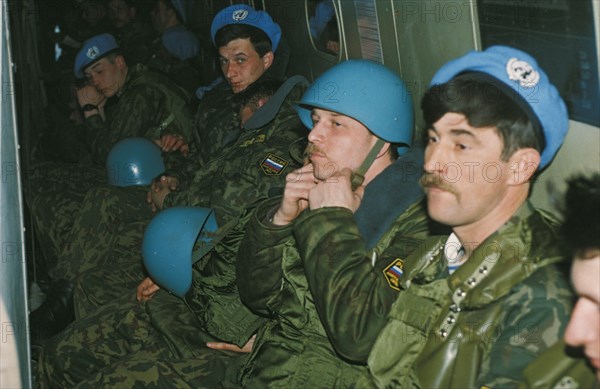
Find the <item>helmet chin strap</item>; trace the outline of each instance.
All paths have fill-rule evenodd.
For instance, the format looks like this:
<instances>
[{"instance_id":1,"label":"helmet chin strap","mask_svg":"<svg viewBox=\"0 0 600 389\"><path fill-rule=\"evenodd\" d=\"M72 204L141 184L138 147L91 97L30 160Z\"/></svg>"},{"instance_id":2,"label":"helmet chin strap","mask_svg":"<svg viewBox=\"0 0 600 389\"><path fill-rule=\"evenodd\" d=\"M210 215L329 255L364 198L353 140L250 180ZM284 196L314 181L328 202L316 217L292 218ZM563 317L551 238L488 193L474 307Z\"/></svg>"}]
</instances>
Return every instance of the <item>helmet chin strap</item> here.
<instances>
[{"instance_id":1,"label":"helmet chin strap","mask_svg":"<svg viewBox=\"0 0 600 389\"><path fill-rule=\"evenodd\" d=\"M372 148L362 164L357 170L353 172L352 179L352 191L356 190L364 181L364 176L375 160L378 154L382 149L385 144L385 140L378 138L375 144Z\"/></svg>"}]
</instances>

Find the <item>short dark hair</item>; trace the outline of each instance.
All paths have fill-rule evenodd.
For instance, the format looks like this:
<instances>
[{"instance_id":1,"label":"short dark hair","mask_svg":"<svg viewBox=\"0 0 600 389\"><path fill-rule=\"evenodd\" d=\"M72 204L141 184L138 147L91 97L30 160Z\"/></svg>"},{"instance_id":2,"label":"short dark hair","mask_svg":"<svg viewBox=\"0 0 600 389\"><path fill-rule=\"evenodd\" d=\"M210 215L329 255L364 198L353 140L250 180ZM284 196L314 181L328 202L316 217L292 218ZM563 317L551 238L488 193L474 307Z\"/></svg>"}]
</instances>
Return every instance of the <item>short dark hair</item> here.
<instances>
[{"instance_id":1,"label":"short dark hair","mask_svg":"<svg viewBox=\"0 0 600 389\"><path fill-rule=\"evenodd\" d=\"M564 215L564 222L562 226L562 233L565 238L568 245L574 254L583 254L589 250L600 249L600 173L595 173L589 176L577 175L568 180L568 188L566 193L563 213Z\"/></svg>"},{"instance_id":2,"label":"short dark hair","mask_svg":"<svg viewBox=\"0 0 600 389\"><path fill-rule=\"evenodd\" d=\"M156 0L154 1L154 5L155 7L158 2L162 2L168 10L173 10L176 16L176 18L181 24L185 24L184 23L183 17L175 7L171 1L172 0Z\"/></svg>"},{"instance_id":3,"label":"short dark hair","mask_svg":"<svg viewBox=\"0 0 600 389\"><path fill-rule=\"evenodd\" d=\"M225 46L235 39L249 39L253 47L258 54L260 58L272 50L272 45L271 41L265 32L258 28L249 25L241 24L231 24L225 26L218 30L215 36L215 45L219 48Z\"/></svg>"},{"instance_id":4,"label":"short dark hair","mask_svg":"<svg viewBox=\"0 0 600 389\"><path fill-rule=\"evenodd\" d=\"M501 158L506 161L517 150L523 148L533 148L541 153L545 145L544 137L537 125L523 108L524 103L520 104L516 101L516 96L510 96L497 85L483 80L479 77L471 74L463 74L445 83L431 87L425 94L422 101L422 108L427 129L432 129L434 123L447 113L451 112L463 114L472 127L495 127L504 145Z\"/></svg>"}]
</instances>

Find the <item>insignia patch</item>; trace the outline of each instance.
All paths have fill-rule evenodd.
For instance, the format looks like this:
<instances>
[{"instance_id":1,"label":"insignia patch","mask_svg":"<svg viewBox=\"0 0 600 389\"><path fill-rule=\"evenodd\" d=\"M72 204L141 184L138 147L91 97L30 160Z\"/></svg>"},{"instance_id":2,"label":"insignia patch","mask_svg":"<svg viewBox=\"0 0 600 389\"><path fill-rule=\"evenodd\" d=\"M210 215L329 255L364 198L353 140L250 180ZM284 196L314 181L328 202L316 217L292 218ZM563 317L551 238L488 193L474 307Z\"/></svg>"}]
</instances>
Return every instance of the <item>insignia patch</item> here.
<instances>
[{"instance_id":1,"label":"insignia patch","mask_svg":"<svg viewBox=\"0 0 600 389\"><path fill-rule=\"evenodd\" d=\"M535 86L539 81L540 77L539 72L536 71L528 62L520 60L516 58L511 58L507 63L506 70L510 80L518 81L521 86L525 88L530 88Z\"/></svg>"},{"instance_id":2,"label":"insignia patch","mask_svg":"<svg viewBox=\"0 0 600 389\"><path fill-rule=\"evenodd\" d=\"M99 54L99 50L97 46L93 46L88 49L86 54L89 59L93 59Z\"/></svg>"},{"instance_id":3,"label":"insignia patch","mask_svg":"<svg viewBox=\"0 0 600 389\"><path fill-rule=\"evenodd\" d=\"M382 271L390 287L395 290L400 291L399 282L399 278L403 275L403 270L404 260L400 259L401 258L397 258Z\"/></svg>"},{"instance_id":4,"label":"insignia patch","mask_svg":"<svg viewBox=\"0 0 600 389\"><path fill-rule=\"evenodd\" d=\"M240 21L244 20L247 16L248 15L248 11L246 10L237 10L233 13L232 17L234 21Z\"/></svg>"},{"instance_id":5,"label":"insignia patch","mask_svg":"<svg viewBox=\"0 0 600 389\"><path fill-rule=\"evenodd\" d=\"M289 163L288 161L271 153L269 153L262 162L260 166L263 171L266 175L279 175L285 168Z\"/></svg>"}]
</instances>

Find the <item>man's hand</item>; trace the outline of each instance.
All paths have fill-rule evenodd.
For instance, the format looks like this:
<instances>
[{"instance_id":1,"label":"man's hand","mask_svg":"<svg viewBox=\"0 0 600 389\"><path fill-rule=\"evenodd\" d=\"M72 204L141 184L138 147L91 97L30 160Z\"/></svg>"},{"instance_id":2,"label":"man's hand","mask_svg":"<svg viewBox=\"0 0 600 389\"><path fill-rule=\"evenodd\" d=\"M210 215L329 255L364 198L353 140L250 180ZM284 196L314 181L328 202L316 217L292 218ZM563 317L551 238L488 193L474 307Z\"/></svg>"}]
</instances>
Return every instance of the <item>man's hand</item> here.
<instances>
[{"instance_id":1,"label":"man's hand","mask_svg":"<svg viewBox=\"0 0 600 389\"><path fill-rule=\"evenodd\" d=\"M77 98L78 102L81 107L87 104L91 104L97 106L104 105L105 97L100 93L98 91L93 85L88 85L84 87L77 90Z\"/></svg>"},{"instance_id":2,"label":"man's hand","mask_svg":"<svg viewBox=\"0 0 600 389\"><path fill-rule=\"evenodd\" d=\"M308 207L309 192L317 185L317 181L313 173L313 165L309 163L301 168L292 172L287 175L282 202L273 217L273 224L283 226L290 223L302 212Z\"/></svg>"},{"instance_id":3,"label":"man's hand","mask_svg":"<svg viewBox=\"0 0 600 389\"><path fill-rule=\"evenodd\" d=\"M342 207L347 208L354 212L357 210L361 203L364 193L364 186L360 186L353 192L351 188L352 174L350 169L345 168L329 177L325 181L321 181L309 192L309 206L311 210L327 207Z\"/></svg>"},{"instance_id":4,"label":"man's hand","mask_svg":"<svg viewBox=\"0 0 600 389\"><path fill-rule=\"evenodd\" d=\"M160 288L151 278L147 277L138 285L136 293L136 297L139 302L146 301L153 297Z\"/></svg>"},{"instance_id":5,"label":"man's hand","mask_svg":"<svg viewBox=\"0 0 600 389\"><path fill-rule=\"evenodd\" d=\"M179 183L178 178L171 176L166 176L162 175L160 179L152 181L151 187L147 195L147 201L151 208L153 212L163 209L164 200L169 193L178 189Z\"/></svg>"},{"instance_id":6,"label":"man's hand","mask_svg":"<svg viewBox=\"0 0 600 389\"><path fill-rule=\"evenodd\" d=\"M93 111L83 112L85 118L94 115L98 113L104 118L104 106L106 102L105 96L98 92L98 90L93 85L88 85L84 87L77 90L77 98L79 106L82 107L89 103L98 107L98 112Z\"/></svg>"},{"instance_id":7,"label":"man's hand","mask_svg":"<svg viewBox=\"0 0 600 389\"><path fill-rule=\"evenodd\" d=\"M189 146L183 137L183 136L175 134L164 134L159 140L155 140L155 143L160 147L163 152L170 152L178 150L186 157L189 155Z\"/></svg>"},{"instance_id":8,"label":"man's hand","mask_svg":"<svg viewBox=\"0 0 600 389\"><path fill-rule=\"evenodd\" d=\"M242 353L251 353L256 337L254 334L245 345L241 348L234 344L227 343L221 342L209 342L205 345L209 348L220 350L225 350L237 352Z\"/></svg>"}]
</instances>

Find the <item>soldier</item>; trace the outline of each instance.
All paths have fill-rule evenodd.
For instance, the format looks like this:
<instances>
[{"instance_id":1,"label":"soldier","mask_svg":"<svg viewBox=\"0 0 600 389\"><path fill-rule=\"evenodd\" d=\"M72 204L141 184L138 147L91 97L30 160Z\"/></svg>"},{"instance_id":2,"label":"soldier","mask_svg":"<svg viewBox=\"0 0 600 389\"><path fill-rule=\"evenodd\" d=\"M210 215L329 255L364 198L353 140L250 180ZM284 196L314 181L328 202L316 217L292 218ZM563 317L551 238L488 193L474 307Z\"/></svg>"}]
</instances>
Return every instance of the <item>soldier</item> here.
<instances>
[{"instance_id":1,"label":"soldier","mask_svg":"<svg viewBox=\"0 0 600 389\"><path fill-rule=\"evenodd\" d=\"M115 37L125 56L130 66L139 63L146 63L149 59L152 53L151 48L156 35L150 26L139 19L136 5L134 0L109 0L107 3L109 21L115 29Z\"/></svg>"},{"instance_id":2,"label":"soldier","mask_svg":"<svg viewBox=\"0 0 600 389\"><path fill-rule=\"evenodd\" d=\"M190 151L189 162L178 168L168 165L164 177L177 177L181 192L190 184L194 176L205 162L220 155L226 145L236 141L241 134L235 95L262 76L267 78L273 62L273 49L277 48L281 35L280 27L263 11L256 11L245 5L234 5L219 12L213 22L213 41L219 49L224 75L228 82L207 93L199 105L194 127L198 147ZM69 218L58 219L69 232L57 228L59 238L69 237L69 241L59 252L58 259L62 281L56 283L56 292L49 293L46 312L38 322L57 322L56 329L64 328L66 323L58 318L72 316L73 281L80 272L104 263L116 262L123 258L138 258L139 247L144 227L152 217L152 213L146 202L147 189L143 187L98 187L88 191L83 200L83 207L73 210ZM171 137L162 143L164 151L179 147L187 151L186 145L180 143L180 139Z\"/></svg>"},{"instance_id":3,"label":"soldier","mask_svg":"<svg viewBox=\"0 0 600 389\"><path fill-rule=\"evenodd\" d=\"M561 230L568 246L573 254L571 269L571 278L578 300L572 312L563 340L551 347L525 369L523 382L520 387L525 388L571 387L588 388L596 387L600 378L600 240L600 172L587 177L580 175L569 180L565 204L565 219ZM589 359L587 364L583 354Z\"/></svg>"},{"instance_id":4,"label":"soldier","mask_svg":"<svg viewBox=\"0 0 600 389\"><path fill-rule=\"evenodd\" d=\"M86 41L75 62L75 74L79 79L86 77L89 83L77 91L77 99L85 117L84 128L89 160L75 165L55 163L43 163L34 167L31 186L33 190L30 206L38 238L50 267L51 278L56 282L50 289L48 302L72 291L72 286L60 281L65 275L61 264L54 264L65 243L65 237L72 227L73 217L79 210L87 190L106 183L105 163L108 153L114 144L124 138L135 136L145 137L157 143L175 161L182 157L169 152L180 150L186 154L187 144L191 138L192 115L188 105L191 96L162 75L149 71L142 63L130 68L111 34L101 34ZM47 305L32 318L35 326L43 326L42 319L51 308Z\"/></svg>"},{"instance_id":5,"label":"soldier","mask_svg":"<svg viewBox=\"0 0 600 389\"><path fill-rule=\"evenodd\" d=\"M365 373L365 367L348 363L337 356L318 317L302 268L301 256L313 249L304 239L302 229L308 222L316 235L335 229L336 239L379 253L385 244L391 245L390 254L403 259L427 233L427 221L424 209L418 204L408 207L423 196L418 184L423 149L417 147L407 152L412 143L413 127L413 111L411 98L399 77L382 65L367 60L351 60L335 66L319 77L299 102L297 110L302 121L310 130L305 166L288 175L283 197L267 201L259 206L250 221L239 252L237 279L242 300L256 312L271 318L258 332L252 355L242 371L242 387L350 387L358 375ZM332 83L344 92L332 97L323 92ZM372 256L372 262L383 280L384 275L379 256ZM344 198L332 203L333 194L346 192ZM383 233L388 229L402 237L390 242L391 232ZM336 251L337 243L332 243L331 248Z\"/></svg>"},{"instance_id":6,"label":"soldier","mask_svg":"<svg viewBox=\"0 0 600 389\"><path fill-rule=\"evenodd\" d=\"M435 221L452 228L452 233L429 238L410 255L397 263L390 258L390 265L396 263L395 280L388 287L378 282L369 263L371 253L339 240L339 229L328 232L310 223L295 231L308 245L302 247L304 267L320 316L337 351L350 361L368 362L370 377L362 377L357 385L387 387L489 387L517 385L525 367L536 356L559 339L566 325L572 297L567 280L559 266L564 260L557 236L557 220L547 213L536 210L527 199L534 174L548 165L561 145L568 129L568 116L564 103L546 75L530 55L510 47L494 46L482 52L471 52L443 66L435 75L422 103L428 137L422 182L426 193L428 214ZM333 243L346 261L328 260ZM383 298L387 288L398 290L394 300Z\"/></svg>"},{"instance_id":7,"label":"soldier","mask_svg":"<svg viewBox=\"0 0 600 389\"><path fill-rule=\"evenodd\" d=\"M209 64L199 64L194 62L200 51L200 43L197 37L184 26L187 16L183 0L155 0L151 13L153 25L159 32L161 36L154 44L155 48L154 53L148 62L148 66L165 74L177 83L192 93L199 87L201 82L200 70L195 67L205 66Z\"/></svg>"},{"instance_id":8,"label":"soldier","mask_svg":"<svg viewBox=\"0 0 600 389\"><path fill-rule=\"evenodd\" d=\"M200 103L194 129L198 138L199 151L191 153L189 162L179 168L168 166L163 178L156 183L155 187L176 192L166 198L178 197L181 192L189 194L188 190L198 175L204 162L221 157L227 145L233 145L242 133L239 126L238 109L234 96L261 77L268 78L273 58L272 49L277 47L281 34L279 26L263 11L258 12L245 5L235 5L222 10L214 19L212 27L215 45L219 47L223 73L228 81L207 94ZM65 246L59 257L60 263L64 264L66 278L70 282L82 271L107 262L116 262L124 258L139 258L139 249L143 228L152 217L153 213L146 202L147 188L132 188L98 187L87 192L81 212L76 216L71 235L71 245ZM163 188L166 181L178 183ZM235 12L240 13L233 18Z\"/></svg>"},{"instance_id":9,"label":"soldier","mask_svg":"<svg viewBox=\"0 0 600 389\"><path fill-rule=\"evenodd\" d=\"M39 360L39 381L41 387L84 385L131 385L136 381L161 387L173 384L211 387L225 380L233 380L241 358L232 358L230 354L202 347L204 343L220 339L242 346L250 340L261 321L240 302L235 283L235 262L237 250L247 217L247 208L252 209L257 202L267 197L271 189L284 185L285 173L297 166L290 151L302 146L294 141L304 132L292 107L304 88L296 86L297 78L291 78L244 124L242 136L219 157L204 165L187 188L153 200L158 208L171 208L157 215L158 218L178 205L211 207L214 212L219 228L214 235L211 248L201 254L192 271L188 252L188 273L193 273L193 283L178 297L156 287L137 301L134 294L126 291L121 287L126 279L134 287L142 277L141 266L115 266L92 270L89 274L98 273L95 296L110 303L77 321L45 345ZM151 239L152 250L172 253L168 261L176 261L180 245L165 234L177 227L174 222L164 228L165 239ZM249 94L264 102L264 87L254 84L247 89ZM161 262L170 268L170 263L163 258ZM82 334L87 340L81 343ZM301 155L301 147L296 154Z\"/></svg>"},{"instance_id":10,"label":"soldier","mask_svg":"<svg viewBox=\"0 0 600 389\"><path fill-rule=\"evenodd\" d=\"M600 173L596 172L589 177L576 177L569 182L569 187L566 198L566 218L563 228L574 255L571 271L571 279L579 299L572 313L565 335L565 340L569 345L582 348L591 365L596 370L596 379L600 382L600 225Z\"/></svg>"}]
</instances>

